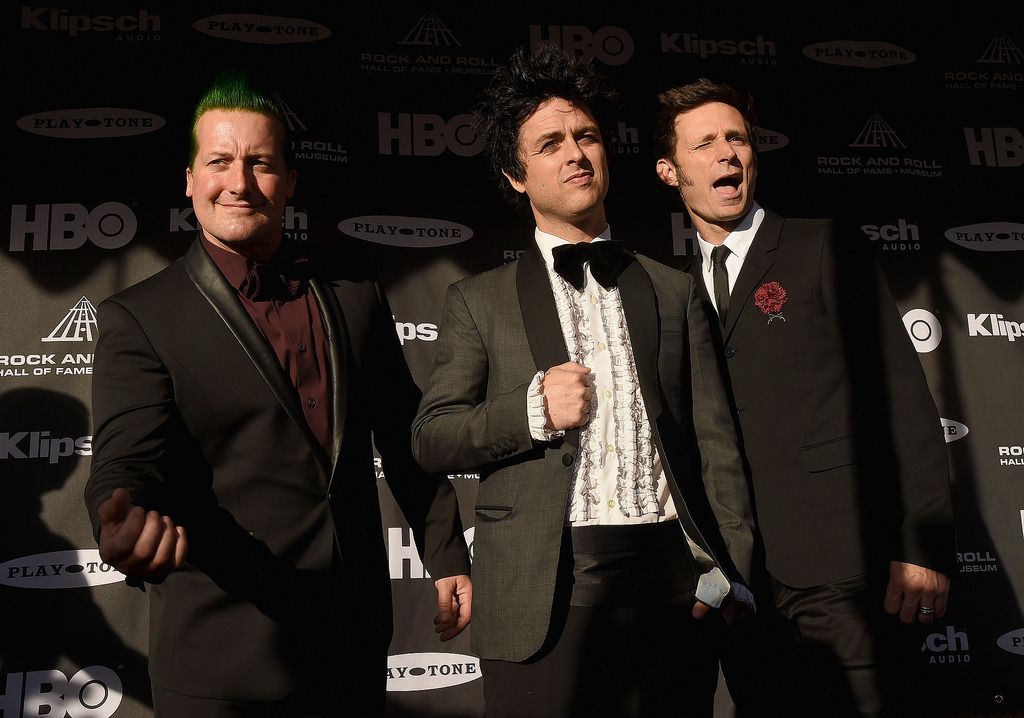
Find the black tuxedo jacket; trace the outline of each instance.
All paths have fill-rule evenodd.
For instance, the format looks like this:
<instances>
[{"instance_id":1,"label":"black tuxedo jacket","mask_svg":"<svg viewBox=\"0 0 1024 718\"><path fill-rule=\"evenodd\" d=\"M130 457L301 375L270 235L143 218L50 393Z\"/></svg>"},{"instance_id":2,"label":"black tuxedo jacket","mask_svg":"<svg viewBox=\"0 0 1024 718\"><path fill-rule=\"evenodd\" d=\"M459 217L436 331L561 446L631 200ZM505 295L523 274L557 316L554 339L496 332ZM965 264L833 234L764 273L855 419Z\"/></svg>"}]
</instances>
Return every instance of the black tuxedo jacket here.
<instances>
[{"instance_id":1,"label":"black tuxedo jacket","mask_svg":"<svg viewBox=\"0 0 1024 718\"><path fill-rule=\"evenodd\" d=\"M699 255L687 266L698 284L715 331L752 480L756 518L764 544L768 571L778 580L795 588L818 585L861 573L884 571L889 560L901 560L947 572L955 560L947 456L938 415L920 364L884 278L867 248L852 238L840 239L828 220L786 219L767 211L736 279L724 327L720 325L701 275ZM789 296L775 318L757 306L757 291L769 282L778 282Z\"/></svg>"},{"instance_id":2,"label":"black tuxedo jacket","mask_svg":"<svg viewBox=\"0 0 1024 718\"><path fill-rule=\"evenodd\" d=\"M94 455L85 497L97 533L96 507L118 487L129 487L137 503L170 515L188 531L187 565L151 588L150 674L164 689L199 697L249 701L275 701L315 675L329 675L341 657L358 652L384 666L391 630L390 591L370 433L381 455L388 484L411 526L429 571L437 577L469 572L454 491L449 482L425 476L411 457L409 429L420 395L407 369L381 287L348 256L313 252L311 282L328 339L333 436L331 453L325 452L308 429L294 389L271 348L197 238L184 257L157 274L103 302L98 309L99 336L93 377Z\"/></svg>"},{"instance_id":3,"label":"black tuxedo jacket","mask_svg":"<svg viewBox=\"0 0 1024 718\"><path fill-rule=\"evenodd\" d=\"M427 471L456 471L479 467L481 478L475 510L473 647L483 659L524 661L540 649L550 626L571 482L578 449L578 430L567 431L564 440L536 444L531 437L527 412L527 390L536 372L569 361L548 274L535 243L520 260L453 284L448 290L440 326L436 362L414 425L415 454ZM731 579L746 582L753 540L749 499L733 427L706 320L689 276L641 256L629 256L618 283L640 384L655 443L663 461L682 526Z\"/></svg>"}]
</instances>

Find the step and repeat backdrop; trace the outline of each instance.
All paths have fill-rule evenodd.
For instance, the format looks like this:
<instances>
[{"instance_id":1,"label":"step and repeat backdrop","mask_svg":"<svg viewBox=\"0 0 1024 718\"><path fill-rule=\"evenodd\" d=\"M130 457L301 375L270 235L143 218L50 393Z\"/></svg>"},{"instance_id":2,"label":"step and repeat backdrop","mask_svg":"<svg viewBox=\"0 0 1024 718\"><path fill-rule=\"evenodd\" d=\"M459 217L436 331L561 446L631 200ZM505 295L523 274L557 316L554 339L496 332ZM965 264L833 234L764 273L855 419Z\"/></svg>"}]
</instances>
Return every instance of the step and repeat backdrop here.
<instances>
[{"instance_id":1,"label":"step and repeat backdrop","mask_svg":"<svg viewBox=\"0 0 1024 718\"><path fill-rule=\"evenodd\" d=\"M444 289L450 282L514 259L532 239L532 222L505 205L488 171L468 113L479 92L514 49L548 39L592 60L625 94L625 103L604 130L612 177L607 213L616 236L654 258L677 266L696 251L695 233L676 196L656 179L650 139L658 91L705 75L753 90L759 108L760 204L787 216L834 216L877 252L929 380L942 420L954 485L959 554L948 617L920 631L919 666L953 712L1024 711L1024 329L1024 213L1022 209L1024 28L1001 13L965 4L940 17L887 12L783 14L769 6L753 13L720 6L696 11L680 3L587 9L549 4L273 4L241 1L191 6L99 2L5 7L9 54L4 147L13 161L4 197L8 216L0 270L0 716L149 716L146 597L98 557L81 498L91 458L90 385L99 301L176 260L196 235L197 222L184 192L191 110L198 96L220 68L240 66L278 87L297 159L299 186L283 221L289 238L337 244L371 260L384 281L409 365L422 386L430 374ZM380 481L384 518L381 537L388 549L397 625L388 668L389 708L394 716L476 716L482 713L480 670L466 634L444 645L433 634L434 589L385 484ZM470 548L477 475L467 466L449 477L459 492ZM169 306L168 321L188 321Z\"/></svg>"}]
</instances>

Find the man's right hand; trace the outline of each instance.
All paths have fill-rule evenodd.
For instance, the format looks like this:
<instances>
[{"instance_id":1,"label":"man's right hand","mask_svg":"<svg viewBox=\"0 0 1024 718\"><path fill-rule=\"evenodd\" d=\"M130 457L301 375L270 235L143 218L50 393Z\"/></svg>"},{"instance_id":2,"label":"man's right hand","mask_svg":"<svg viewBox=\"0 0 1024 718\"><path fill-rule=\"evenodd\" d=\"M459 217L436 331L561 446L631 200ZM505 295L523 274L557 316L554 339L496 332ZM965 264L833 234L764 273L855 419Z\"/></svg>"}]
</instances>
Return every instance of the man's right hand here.
<instances>
[{"instance_id":1,"label":"man's right hand","mask_svg":"<svg viewBox=\"0 0 1024 718\"><path fill-rule=\"evenodd\" d=\"M589 407L593 392L590 369L574 362L567 362L549 369L545 374L543 381L543 393L547 418L546 429L551 430L566 430L581 426L589 421Z\"/></svg>"},{"instance_id":2,"label":"man's right hand","mask_svg":"<svg viewBox=\"0 0 1024 718\"><path fill-rule=\"evenodd\" d=\"M127 489L120 488L115 490L111 497L99 505L97 512L100 524L99 552L102 559L125 575L155 582L159 581L184 564L188 546L184 528L176 525L170 517L135 506Z\"/></svg>"}]
</instances>

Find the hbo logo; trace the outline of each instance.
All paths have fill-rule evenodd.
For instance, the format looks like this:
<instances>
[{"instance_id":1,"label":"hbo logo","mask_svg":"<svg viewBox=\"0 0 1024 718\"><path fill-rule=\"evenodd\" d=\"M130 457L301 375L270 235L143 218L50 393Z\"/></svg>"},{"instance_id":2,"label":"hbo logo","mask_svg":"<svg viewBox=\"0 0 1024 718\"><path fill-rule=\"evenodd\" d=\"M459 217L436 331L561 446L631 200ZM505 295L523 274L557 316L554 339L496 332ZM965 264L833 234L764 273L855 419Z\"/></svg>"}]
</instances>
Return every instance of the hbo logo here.
<instances>
[{"instance_id":1,"label":"hbo logo","mask_svg":"<svg viewBox=\"0 0 1024 718\"><path fill-rule=\"evenodd\" d=\"M115 672L105 666L90 666L79 670L69 681L60 670L49 670L7 674L5 694L0 695L0 713L5 718L26 718L45 715L54 718L110 718L122 701L122 682Z\"/></svg>"},{"instance_id":2,"label":"hbo logo","mask_svg":"<svg viewBox=\"0 0 1024 718\"><path fill-rule=\"evenodd\" d=\"M35 204L29 218L29 205L11 205L10 251L25 251L28 237L32 237L30 250L71 250L80 248L88 241L104 249L117 249L126 245L134 238L138 225L135 215L128 206L117 202L105 202L90 211L80 203Z\"/></svg>"}]
</instances>

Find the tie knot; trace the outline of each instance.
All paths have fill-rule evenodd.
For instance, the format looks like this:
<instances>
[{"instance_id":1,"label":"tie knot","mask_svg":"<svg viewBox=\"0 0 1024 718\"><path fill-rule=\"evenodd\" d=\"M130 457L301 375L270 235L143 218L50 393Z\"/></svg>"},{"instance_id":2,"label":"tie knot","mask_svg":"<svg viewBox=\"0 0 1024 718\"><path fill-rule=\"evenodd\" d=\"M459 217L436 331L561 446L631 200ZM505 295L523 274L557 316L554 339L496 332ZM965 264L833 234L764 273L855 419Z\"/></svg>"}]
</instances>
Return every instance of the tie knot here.
<instances>
[{"instance_id":1,"label":"tie knot","mask_svg":"<svg viewBox=\"0 0 1024 718\"><path fill-rule=\"evenodd\" d=\"M724 245L719 245L714 247L711 253L711 261L713 265L724 264L730 252L729 248Z\"/></svg>"},{"instance_id":2,"label":"tie knot","mask_svg":"<svg viewBox=\"0 0 1024 718\"><path fill-rule=\"evenodd\" d=\"M614 240L581 242L556 246L552 250L554 270L579 291L583 289L585 275L584 264L589 262L593 278L608 290L615 285L623 263L623 247L621 241Z\"/></svg>"}]
</instances>

